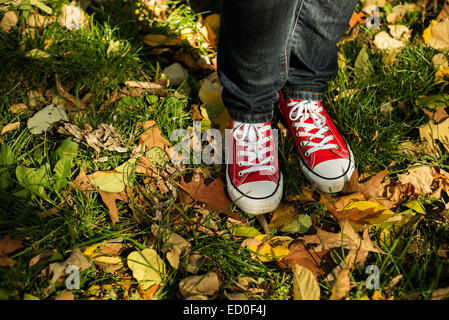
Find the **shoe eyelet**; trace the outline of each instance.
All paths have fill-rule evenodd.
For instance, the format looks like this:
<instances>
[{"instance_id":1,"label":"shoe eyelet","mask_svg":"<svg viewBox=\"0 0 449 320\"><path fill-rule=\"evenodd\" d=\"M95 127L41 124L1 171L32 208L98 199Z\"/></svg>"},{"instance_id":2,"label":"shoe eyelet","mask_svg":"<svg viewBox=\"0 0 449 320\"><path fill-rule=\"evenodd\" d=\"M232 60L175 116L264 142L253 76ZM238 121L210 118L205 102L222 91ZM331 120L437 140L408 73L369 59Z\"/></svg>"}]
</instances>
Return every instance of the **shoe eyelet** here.
<instances>
[{"instance_id":1,"label":"shoe eyelet","mask_svg":"<svg viewBox=\"0 0 449 320\"><path fill-rule=\"evenodd\" d=\"M275 167L274 166L270 166L270 170L271 172L275 172Z\"/></svg>"},{"instance_id":2,"label":"shoe eyelet","mask_svg":"<svg viewBox=\"0 0 449 320\"><path fill-rule=\"evenodd\" d=\"M308 156L306 157L310 156L310 154L307 150L304 154L306 155L304 156Z\"/></svg>"},{"instance_id":3,"label":"shoe eyelet","mask_svg":"<svg viewBox=\"0 0 449 320\"><path fill-rule=\"evenodd\" d=\"M270 156L270 161L274 161L274 156Z\"/></svg>"},{"instance_id":4,"label":"shoe eyelet","mask_svg":"<svg viewBox=\"0 0 449 320\"><path fill-rule=\"evenodd\" d=\"M240 172L238 172L238 176L240 177L244 175L243 174L240 170Z\"/></svg>"},{"instance_id":5,"label":"shoe eyelet","mask_svg":"<svg viewBox=\"0 0 449 320\"><path fill-rule=\"evenodd\" d=\"M239 161L237 165L239 166L237 167L242 167L243 166L242 161Z\"/></svg>"},{"instance_id":6,"label":"shoe eyelet","mask_svg":"<svg viewBox=\"0 0 449 320\"><path fill-rule=\"evenodd\" d=\"M296 135L298 137L300 137L299 132L297 132Z\"/></svg>"}]
</instances>

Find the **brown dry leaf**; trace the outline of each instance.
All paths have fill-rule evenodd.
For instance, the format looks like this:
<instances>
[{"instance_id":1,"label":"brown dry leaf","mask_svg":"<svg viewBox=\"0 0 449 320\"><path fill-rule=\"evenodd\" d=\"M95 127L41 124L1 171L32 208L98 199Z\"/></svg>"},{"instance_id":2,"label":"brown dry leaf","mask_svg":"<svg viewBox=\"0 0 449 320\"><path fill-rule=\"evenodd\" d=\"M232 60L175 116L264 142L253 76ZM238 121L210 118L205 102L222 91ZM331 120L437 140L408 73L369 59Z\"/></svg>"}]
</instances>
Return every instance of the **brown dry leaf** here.
<instances>
[{"instance_id":1,"label":"brown dry leaf","mask_svg":"<svg viewBox=\"0 0 449 320\"><path fill-rule=\"evenodd\" d=\"M110 273L115 274L119 270L123 268L123 264L122 260L119 256L122 251L127 247L122 243L123 239L121 238L117 238L92 245L84 249L83 254L87 257L96 265Z\"/></svg>"},{"instance_id":2,"label":"brown dry leaf","mask_svg":"<svg viewBox=\"0 0 449 320\"><path fill-rule=\"evenodd\" d=\"M141 81L127 81L126 80L125 85L130 87L133 88L138 88L142 89L146 92L159 96L166 96L167 94L167 83L168 82L163 79L162 79L158 81L154 83L155 82Z\"/></svg>"},{"instance_id":3,"label":"brown dry leaf","mask_svg":"<svg viewBox=\"0 0 449 320\"><path fill-rule=\"evenodd\" d=\"M431 300L441 300L448 297L449 295L449 287L445 288L441 288L436 290L432 293Z\"/></svg>"},{"instance_id":4,"label":"brown dry leaf","mask_svg":"<svg viewBox=\"0 0 449 320\"><path fill-rule=\"evenodd\" d=\"M431 121L423 125L418 128L419 130L420 136L422 140L426 140L433 151L437 150L438 146L435 140L440 141L445 149L449 152L449 118L437 124L436 124Z\"/></svg>"},{"instance_id":5,"label":"brown dry leaf","mask_svg":"<svg viewBox=\"0 0 449 320\"><path fill-rule=\"evenodd\" d=\"M324 204L328 209L330 208L339 211L343 210L343 209L351 203L352 203L356 201L362 201L366 200L365 196L360 192L354 192L354 193L335 198L328 197L327 195L322 195L319 201L319 203Z\"/></svg>"},{"instance_id":6,"label":"brown dry leaf","mask_svg":"<svg viewBox=\"0 0 449 320\"><path fill-rule=\"evenodd\" d=\"M407 40L409 39L411 35L411 31L407 26L403 25L388 25L389 30L392 37L397 40Z\"/></svg>"},{"instance_id":7,"label":"brown dry leaf","mask_svg":"<svg viewBox=\"0 0 449 320\"><path fill-rule=\"evenodd\" d=\"M77 126L67 122L63 122L62 126L58 126L58 133L60 133L73 136L75 142L81 143L94 149L96 157L98 157L102 149L110 151L115 151L121 153L127 152L129 150L125 147L126 143L126 140L117 130L114 126L102 123L94 130L88 126L84 129L82 129Z\"/></svg>"},{"instance_id":8,"label":"brown dry leaf","mask_svg":"<svg viewBox=\"0 0 449 320\"><path fill-rule=\"evenodd\" d=\"M436 174L436 170L432 167L419 167L415 168L409 169L406 173L398 175L399 180L403 185L407 184L411 184L414 188L414 192L416 195L427 194L433 193L431 187L434 180Z\"/></svg>"},{"instance_id":9,"label":"brown dry leaf","mask_svg":"<svg viewBox=\"0 0 449 320\"><path fill-rule=\"evenodd\" d=\"M349 271L351 270L348 268L343 268L338 274L332 289L332 294L331 292L330 300L340 300L344 298L351 289L350 278Z\"/></svg>"},{"instance_id":10,"label":"brown dry leaf","mask_svg":"<svg viewBox=\"0 0 449 320\"><path fill-rule=\"evenodd\" d=\"M90 267L91 265L87 258L82 254L80 249L76 247L72 252L70 256L65 261L52 263L46 268L48 277L51 277L50 282L51 282L50 286L55 283L62 277L66 275L66 268L70 265L75 266L80 270L78 271L83 271Z\"/></svg>"},{"instance_id":11,"label":"brown dry leaf","mask_svg":"<svg viewBox=\"0 0 449 320\"><path fill-rule=\"evenodd\" d=\"M42 104L45 104L46 102L43 88L39 88L38 90L31 90L27 92L28 107L33 108Z\"/></svg>"},{"instance_id":12,"label":"brown dry leaf","mask_svg":"<svg viewBox=\"0 0 449 320\"><path fill-rule=\"evenodd\" d=\"M381 183L388 174L388 170L386 169L377 174L366 182L362 183L359 182L359 177L358 172L359 171L355 170L351 177L349 181L345 182L342 191L343 194L350 194L360 192L364 196L366 200L371 200L381 198L383 193L383 189Z\"/></svg>"},{"instance_id":13,"label":"brown dry leaf","mask_svg":"<svg viewBox=\"0 0 449 320\"><path fill-rule=\"evenodd\" d=\"M1 135L7 132L12 131L19 129L20 125L20 121L12 123L10 123L2 127L1 132L0 130L0 135Z\"/></svg>"},{"instance_id":14,"label":"brown dry leaf","mask_svg":"<svg viewBox=\"0 0 449 320\"><path fill-rule=\"evenodd\" d=\"M357 24L362 23L364 23L366 20L366 14L362 11L358 12L360 13L353 12L353 13L350 19L349 24L350 28L354 28Z\"/></svg>"},{"instance_id":15,"label":"brown dry leaf","mask_svg":"<svg viewBox=\"0 0 449 320\"><path fill-rule=\"evenodd\" d=\"M138 289L138 293L141 298L145 300L157 300L154 296L159 289L161 287L157 284L155 284L146 290L144 290L144 286L143 285L139 285Z\"/></svg>"},{"instance_id":16,"label":"brown dry leaf","mask_svg":"<svg viewBox=\"0 0 449 320\"><path fill-rule=\"evenodd\" d=\"M383 251L378 248L371 242L369 238L361 238L353 228L348 220L339 221L342 230L338 233L334 233L325 231L317 227L317 234L303 236L302 240L303 240L305 244L312 244L319 245L313 249L318 252L322 250L326 250L337 247L343 247L351 250L360 251L358 250L366 251L370 251L374 252L383 253Z\"/></svg>"},{"instance_id":17,"label":"brown dry leaf","mask_svg":"<svg viewBox=\"0 0 449 320\"><path fill-rule=\"evenodd\" d=\"M449 114L446 112L444 108L438 108L433 112L425 108L421 108L422 111L437 124L438 124L449 118Z\"/></svg>"},{"instance_id":18,"label":"brown dry leaf","mask_svg":"<svg viewBox=\"0 0 449 320\"><path fill-rule=\"evenodd\" d=\"M316 251L312 249L308 249L305 244L303 240L297 240L290 244L289 249L288 255L283 258L279 263L281 267L286 267L292 269L295 264L302 266L308 269L316 276L324 275L323 266L325 263L325 256L328 254L329 250Z\"/></svg>"},{"instance_id":19,"label":"brown dry leaf","mask_svg":"<svg viewBox=\"0 0 449 320\"><path fill-rule=\"evenodd\" d=\"M53 19L49 16L44 16L38 13L32 13L28 18L25 23L26 26L28 27L35 28L39 28L44 27L49 24L52 20Z\"/></svg>"},{"instance_id":20,"label":"brown dry leaf","mask_svg":"<svg viewBox=\"0 0 449 320\"><path fill-rule=\"evenodd\" d=\"M26 112L24 111L29 111L28 106L26 104L22 103L18 103L10 106L10 108L11 112L16 114L17 113Z\"/></svg>"},{"instance_id":21,"label":"brown dry leaf","mask_svg":"<svg viewBox=\"0 0 449 320\"><path fill-rule=\"evenodd\" d=\"M180 281L179 286L179 291L181 295L185 298L189 296L196 295L200 295L211 296L215 294L219 290L221 283L217 273L211 272L205 275L200 275L190 276Z\"/></svg>"},{"instance_id":22,"label":"brown dry leaf","mask_svg":"<svg viewBox=\"0 0 449 320\"><path fill-rule=\"evenodd\" d=\"M398 40L392 37L385 31L382 31L376 34L373 42L377 49L384 50L391 50L402 49L405 45L405 44L402 40Z\"/></svg>"},{"instance_id":23,"label":"brown dry leaf","mask_svg":"<svg viewBox=\"0 0 449 320\"><path fill-rule=\"evenodd\" d=\"M449 49L449 20L445 20L431 25L429 28L430 28L430 35L427 39L425 36L426 45L427 44L431 47L437 50L444 50Z\"/></svg>"},{"instance_id":24,"label":"brown dry leaf","mask_svg":"<svg viewBox=\"0 0 449 320\"><path fill-rule=\"evenodd\" d=\"M189 53L185 52L184 51L182 47L180 50L176 51L174 55L173 56L173 60L182 64L187 68L193 71L197 71L202 69L197 60L193 59L193 58Z\"/></svg>"},{"instance_id":25,"label":"brown dry leaf","mask_svg":"<svg viewBox=\"0 0 449 320\"><path fill-rule=\"evenodd\" d=\"M0 29L4 31L6 33L8 33L12 27L16 25L18 21L18 18L15 12L11 11L7 11L0 22Z\"/></svg>"},{"instance_id":26,"label":"brown dry leaf","mask_svg":"<svg viewBox=\"0 0 449 320\"><path fill-rule=\"evenodd\" d=\"M84 110L86 107L85 102L84 104L83 99L78 99L74 96L67 92L63 85L61 83L59 78L59 74L55 74L55 78L56 88L58 92L58 94L64 98L71 103L77 108L80 110Z\"/></svg>"},{"instance_id":27,"label":"brown dry leaf","mask_svg":"<svg viewBox=\"0 0 449 320\"><path fill-rule=\"evenodd\" d=\"M55 249L47 249L35 256L29 261L29 267L32 267L41 261L52 256L53 254L57 252L57 250Z\"/></svg>"},{"instance_id":28,"label":"brown dry leaf","mask_svg":"<svg viewBox=\"0 0 449 320\"><path fill-rule=\"evenodd\" d=\"M447 1L445 1L445 3L442 9L438 15L436 19L437 21L441 21L445 20L449 18L449 2Z\"/></svg>"},{"instance_id":29,"label":"brown dry leaf","mask_svg":"<svg viewBox=\"0 0 449 320\"><path fill-rule=\"evenodd\" d=\"M172 147L169 141L163 137L160 129L158 126L157 122L153 120L143 122L138 122L137 126L142 126L144 131L139 139L139 144L143 144L148 148L154 147L158 147L165 151L169 155Z\"/></svg>"},{"instance_id":30,"label":"brown dry leaf","mask_svg":"<svg viewBox=\"0 0 449 320\"><path fill-rule=\"evenodd\" d=\"M15 251L24 247L22 243L25 238L26 237L20 237L12 239L11 240L10 234L6 235L0 239L0 266L10 266L16 263L12 260L12 259L8 257L9 254Z\"/></svg>"},{"instance_id":31,"label":"brown dry leaf","mask_svg":"<svg viewBox=\"0 0 449 320\"><path fill-rule=\"evenodd\" d=\"M217 178L210 183L206 183L206 174L200 169L196 169L192 175L190 174L183 175L179 184L177 185L182 189L181 198L181 202L186 205L191 205L193 202L198 201L204 203L210 210L219 211L239 221L245 222L248 221L227 209L231 205L231 201L227 197L224 188L224 184L220 177Z\"/></svg>"}]
</instances>

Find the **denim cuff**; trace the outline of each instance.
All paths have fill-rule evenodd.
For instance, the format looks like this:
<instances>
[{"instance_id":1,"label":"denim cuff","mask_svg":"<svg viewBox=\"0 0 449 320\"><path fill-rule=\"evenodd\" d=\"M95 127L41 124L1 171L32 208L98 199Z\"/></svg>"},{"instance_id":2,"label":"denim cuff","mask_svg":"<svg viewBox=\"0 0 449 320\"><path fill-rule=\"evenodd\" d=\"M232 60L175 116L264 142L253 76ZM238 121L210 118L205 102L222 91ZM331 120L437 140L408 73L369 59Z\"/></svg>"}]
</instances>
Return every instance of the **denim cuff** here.
<instances>
[{"instance_id":1,"label":"denim cuff","mask_svg":"<svg viewBox=\"0 0 449 320\"><path fill-rule=\"evenodd\" d=\"M248 114L235 112L231 111L228 109L230 115L233 120L236 121L246 123L264 123L268 121L271 121L273 116L273 112L258 114Z\"/></svg>"},{"instance_id":2,"label":"denim cuff","mask_svg":"<svg viewBox=\"0 0 449 320\"><path fill-rule=\"evenodd\" d=\"M297 100L308 100L319 101L323 101L326 92L321 92L310 90L299 90L287 88L284 88L283 93L283 94L285 98L289 98Z\"/></svg>"}]
</instances>

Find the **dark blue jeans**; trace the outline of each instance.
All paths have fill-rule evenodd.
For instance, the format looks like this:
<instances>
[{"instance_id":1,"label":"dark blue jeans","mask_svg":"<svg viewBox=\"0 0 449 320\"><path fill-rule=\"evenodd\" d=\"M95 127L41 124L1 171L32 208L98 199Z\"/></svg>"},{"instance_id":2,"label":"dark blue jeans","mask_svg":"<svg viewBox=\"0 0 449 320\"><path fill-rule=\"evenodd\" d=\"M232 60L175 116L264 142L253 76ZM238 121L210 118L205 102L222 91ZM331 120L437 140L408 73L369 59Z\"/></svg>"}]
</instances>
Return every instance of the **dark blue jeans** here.
<instances>
[{"instance_id":1,"label":"dark blue jeans","mask_svg":"<svg viewBox=\"0 0 449 320\"><path fill-rule=\"evenodd\" d=\"M336 43L345 32L352 13L358 0L221 0L221 26L218 50L218 73L223 86L223 100L232 118L237 121L251 123L271 121L274 105L278 98L278 92L282 89L286 96L295 99L321 100L327 90L328 82L338 71Z\"/></svg>"}]
</instances>

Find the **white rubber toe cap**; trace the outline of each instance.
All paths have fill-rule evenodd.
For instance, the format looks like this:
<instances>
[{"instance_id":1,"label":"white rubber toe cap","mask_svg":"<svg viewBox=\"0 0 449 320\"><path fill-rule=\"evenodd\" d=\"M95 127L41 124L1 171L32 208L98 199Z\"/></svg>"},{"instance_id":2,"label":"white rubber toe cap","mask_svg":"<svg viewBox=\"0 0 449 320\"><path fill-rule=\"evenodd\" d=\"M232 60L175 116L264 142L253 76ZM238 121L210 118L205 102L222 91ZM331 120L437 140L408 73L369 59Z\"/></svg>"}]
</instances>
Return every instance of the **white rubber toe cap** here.
<instances>
[{"instance_id":1,"label":"white rubber toe cap","mask_svg":"<svg viewBox=\"0 0 449 320\"><path fill-rule=\"evenodd\" d=\"M337 179L344 175L348 170L350 163L350 159L336 159L332 160L329 160L321 163L315 166L312 171L317 175L325 179Z\"/></svg>"},{"instance_id":2,"label":"white rubber toe cap","mask_svg":"<svg viewBox=\"0 0 449 320\"><path fill-rule=\"evenodd\" d=\"M256 215L264 214L270 212L271 212L277 208L282 198L283 186L283 177L281 173L279 183L269 181L253 182L246 183L237 188L233 186L227 173L226 177L227 179L227 187L228 193L231 199L240 209L249 214Z\"/></svg>"}]
</instances>

